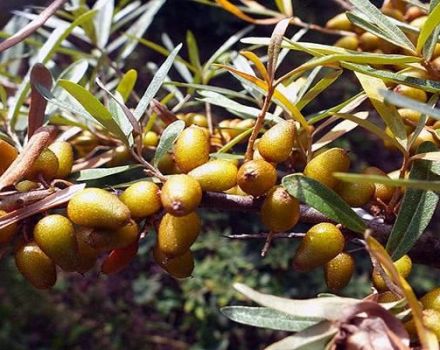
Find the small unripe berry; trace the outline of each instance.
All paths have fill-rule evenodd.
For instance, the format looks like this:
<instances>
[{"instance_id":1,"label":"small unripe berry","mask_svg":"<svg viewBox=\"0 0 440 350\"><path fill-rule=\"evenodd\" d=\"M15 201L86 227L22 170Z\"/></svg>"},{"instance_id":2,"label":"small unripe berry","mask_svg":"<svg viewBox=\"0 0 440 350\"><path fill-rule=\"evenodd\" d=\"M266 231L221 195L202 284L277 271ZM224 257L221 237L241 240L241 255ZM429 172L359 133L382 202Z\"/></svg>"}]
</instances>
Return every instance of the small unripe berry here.
<instances>
[{"instance_id":1,"label":"small unripe berry","mask_svg":"<svg viewBox=\"0 0 440 350\"><path fill-rule=\"evenodd\" d=\"M174 175L170 176L163 186L160 197L164 208L167 212L175 216L184 216L195 210L200 204L202 197L202 190L200 185L197 180L188 175L183 174L179 175Z\"/></svg>"},{"instance_id":2,"label":"small unripe berry","mask_svg":"<svg viewBox=\"0 0 440 350\"><path fill-rule=\"evenodd\" d=\"M18 225L17 223L13 223L1 229L0 230L0 245L3 244L8 243L17 232L18 230ZM8 214L6 211L0 210L0 218Z\"/></svg>"},{"instance_id":3,"label":"small unripe berry","mask_svg":"<svg viewBox=\"0 0 440 350\"><path fill-rule=\"evenodd\" d=\"M15 254L15 259L16 265L21 274L37 289L49 289L55 284L57 276L56 275L56 268L54 263L41 249L35 242L30 242L19 247Z\"/></svg>"},{"instance_id":4,"label":"small unripe berry","mask_svg":"<svg viewBox=\"0 0 440 350\"><path fill-rule=\"evenodd\" d=\"M185 278L190 277L194 269L194 259L192 254L190 250L187 251L182 255L172 258L168 257L155 245L153 252L154 259L159 266L175 278L181 279Z\"/></svg>"},{"instance_id":5,"label":"small unripe berry","mask_svg":"<svg viewBox=\"0 0 440 350\"><path fill-rule=\"evenodd\" d=\"M289 230L297 224L300 216L300 210L299 201L293 197L282 187L275 187L270 190L265 199L261 208L261 216L263 224L270 230L273 232L283 232Z\"/></svg>"},{"instance_id":6,"label":"small unripe berry","mask_svg":"<svg viewBox=\"0 0 440 350\"><path fill-rule=\"evenodd\" d=\"M372 184L341 182L336 185L335 190L344 200L348 204L352 207L361 207L368 203L372 197L375 191L375 186Z\"/></svg>"},{"instance_id":7,"label":"small unripe berry","mask_svg":"<svg viewBox=\"0 0 440 350\"><path fill-rule=\"evenodd\" d=\"M229 161L219 159L210 161L194 169L187 174L189 175L198 181L203 191L212 191L219 192L227 190L236 185L238 169L236 165Z\"/></svg>"},{"instance_id":8,"label":"small unripe berry","mask_svg":"<svg viewBox=\"0 0 440 350\"><path fill-rule=\"evenodd\" d=\"M252 160L243 164L240 168L237 175L237 182L241 189L247 193L256 197L265 194L269 190L276 184L277 178L277 174L276 170L273 165L263 160Z\"/></svg>"},{"instance_id":9,"label":"small unripe berry","mask_svg":"<svg viewBox=\"0 0 440 350\"><path fill-rule=\"evenodd\" d=\"M17 150L11 145L5 141L4 140L0 140L0 175L2 175L9 167L16 158L17 158L18 154Z\"/></svg>"},{"instance_id":10,"label":"small unripe berry","mask_svg":"<svg viewBox=\"0 0 440 350\"><path fill-rule=\"evenodd\" d=\"M179 168L182 172L186 173L199 166L205 163L209 160L209 138L200 127L192 126L182 131L182 132L177 139L174 149L174 158Z\"/></svg>"},{"instance_id":11,"label":"small unripe berry","mask_svg":"<svg viewBox=\"0 0 440 350\"><path fill-rule=\"evenodd\" d=\"M159 141L159 136L153 131L149 131L145 133L142 140L143 140L143 146L146 147L156 147Z\"/></svg>"},{"instance_id":12,"label":"small unripe berry","mask_svg":"<svg viewBox=\"0 0 440 350\"><path fill-rule=\"evenodd\" d=\"M87 188L75 194L68 203L67 210L68 216L71 221L78 225L89 227L109 229L117 229L128 223L130 216L130 212L127 206L118 199L118 197L102 189L96 188Z\"/></svg>"},{"instance_id":13,"label":"small unripe berry","mask_svg":"<svg viewBox=\"0 0 440 350\"><path fill-rule=\"evenodd\" d=\"M338 172L345 172L349 169L350 165L350 159L347 152L340 148L332 148L314 157L307 165L304 170L305 176L312 178L316 180L329 188L333 188L337 185L338 181L337 179L333 177L333 173Z\"/></svg>"},{"instance_id":14,"label":"small unripe berry","mask_svg":"<svg viewBox=\"0 0 440 350\"><path fill-rule=\"evenodd\" d=\"M434 309L440 311L440 288L435 288L424 295L420 300L423 305L424 308L429 309Z\"/></svg>"},{"instance_id":15,"label":"small unripe berry","mask_svg":"<svg viewBox=\"0 0 440 350\"><path fill-rule=\"evenodd\" d=\"M277 124L264 133L258 145L258 150L262 157L268 162L279 163L288 159L292 151L295 140L295 126L293 121L285 121Z\"/></svg>"},{"instance_id":16,"label":"small unripe berry","mask_svg":"<svg viewBox=\"0 0 440 350\"><path fill-rule=\"evenodd\" d=\"M73 149L70 143L63 141L59 141L49 145L49 149L54 153L58 160L58 170L55 177L58 178L65 178L71 174L72 168L74 160Z\"/></svg>"},{"instance_id":17,"label":"small unripe berry","mask_svg":"<svg viewBox=\"0 0 440 350\"><path fill-rule=\"evenodd\" d=\"M77 241L73 225L69 219L61 215L55 214L53 215L49 215L39 220L35 227L33 232L34 238L39 247L43 250L45 254L51 258L55 264L59 266L64 270L70 272L75 271L78 264L78 250Z\"/></svg>"},{"instance_id":18,"label":"small unripe berry","mask_svg":"<svg viewBox=\"0 0 440 350\"><path fill-rule=\"evenodd\" d=\"M29 180L38 180L40 175L46 180L52 180L57 175L59 165L58 160L55 154L50 150L46 148L40 154L28 170L25 177Z\"/></svg>"},{"instance_id":19,"label":"small unripe berry","mask_svg":"<svg viewBox=\"0 0 440 350\"><path fill-rule=\"evenodd\" d=\"M403 278L407 278L409 275L412 269L412 262L409 256L405 255L393 263L398 272ZM375 288L380 291L384 291L388 289L384 280L378 271L374 270L373 271L372 276L372 280Z\"/></svg>"},{"instance_id":20,"label":"small unripe berry","mask_svg":"<svg viewBox=\"0 0 440 350\"><path fill-rule=\"evenodd\" d=\"M154 214L159 211L162 206L160 198L160 192L159 188L155 183L148 181L141 181L129 186L124 192L123 192L119 198L129 209L132 217L139 218L143 218Z\"/></svg>"},{"instance_id":21,"label":"small unripe berry","mask_svg":"<svg viewBox=\"0 0 440 350\"><path fill-rule=\"evenodd\" d=\"M185 117L185 122L187 126L195 125L206 128L208 127L208 122L206 116L196 113L188 113Z\"/></svg>"},{"instance_id":22,"label":"small unripe berry","mask_svg":"<svg viewBox=\"0 0 440 350\"><path fill-rule=\"evenodd\" d=\"M325 280L328 288L333 291L338 291L342 289L347 286L353 274L355 266L354 260L350 254L342 252L325 264L324 270L325 274Z\"/></svg>"},{"instance_id":23,"label":"small unripe berry","mask_svg":"<svg viewBox=\"0 0 440 350\"><path fill-rule=\"evenodd\" d=\"M328 223L321 223L310 228L301 242L297 250L293 261L293 265L295 269L303 271L308 271L325 264L342 252L345 242L344 236L341 232L335 225Z\"/></svg>"},{"instance_id":24,"label":"small unripe berry","mask_svg":"<svg viewBox=\"0 0 440 350\"><path fill-rule=\"evenodd\" d=\"M169 257L175 257L184 254L194 242L199 234L201 226L199 216L194 211L188 215L180 217L176 217L168 213L164 215L160 223L157 236L158 238L157 243L158 247L163 253Z\"/></svg>"}]
</instances>

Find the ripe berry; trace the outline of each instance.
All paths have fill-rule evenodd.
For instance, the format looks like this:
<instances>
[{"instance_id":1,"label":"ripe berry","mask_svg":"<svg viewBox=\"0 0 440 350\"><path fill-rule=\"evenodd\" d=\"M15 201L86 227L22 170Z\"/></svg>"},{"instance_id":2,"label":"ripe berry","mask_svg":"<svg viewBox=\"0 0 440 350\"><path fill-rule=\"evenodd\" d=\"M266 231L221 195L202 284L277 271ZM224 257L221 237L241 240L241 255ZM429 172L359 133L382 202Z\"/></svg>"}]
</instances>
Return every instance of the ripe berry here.
<instances>
[{"instance_id":1,"label":"ripe berry","mask_svg":"<svg viewBox=\"0 0 440 350\"><path fill-rule=\"evenodd\" d=\"M0 174L1 176L17 157L18 155L17 150L11 145L5 141L4 140L0 140Z\"/></svg>"},{"instance_id":2,"label":"ripe berry","mask_svg":"<svg viewBox=\"0 0 440 350\"><path fill-rule=\"evenodd\" d=\"M279 163L287 160L291 153L295 142L295 125L293 121L285 121L277 124L268 130L262 137L258 145L258 150L262 157L268 162Z\"/></svg>"},{"instance_id":3,"label":"ripe berry","mask_svg":"<svg viewBox=\"0 0 440 350\"><path fill-rule=\"evenodd\" d=\"M202 190L200 185L197 180L188 175L183 174L179 175L171 175L163 186L160 197L164 208L167 212L175 216L183 216L188 214L195 210L200 204L202 197Z\"/></svg>"},{"instance_id":4,"label":"ripe berry","mask_svg":"<svg viewBox=\"0 0 440 350\"><path fill-rule=\"evenodd\" d=\"M378 47L380 42L380 38L375 35L368 32L366 32L359 36L360 46L364 51L371 51L369 52L376 50Z\"/></svg>"},{"instance_id":5,"label":"ripe berry","mask_svg":"<svg viewBox=\"0 0 440 350\"><path fill-rule=\"evenodd\" d=\"M25 177L29 180L38 180L38 176L42 176L46 180L52 180L56 175L58 171L59 164L58 159L54 153L50 150L46 148L41 153L34 162L28 170Z\"/></svg>"},{"instance_id":6,"label":"ripe berry","mask_svg":"<svg viewBox=\"0 0 440 350\"><path fill-rule=\"evenodd\" d=\"M341 181L336 185L335 190L351 207L361 207L368 203L372 197L375 191L375 186L372 184L355 183L343 182Z\"/></svg>"},{"instance_id":7,"label":"ripe berry","mask_svg":"<svg viewBox=\"0 0 440 350\"><path fill-rule=\"evenodd\" d=\"M120 228L116 230L109 231L105 230L94 230L90 233L86 239L86 242L93 248L98 251L109 251L114 249L123 248L129 245L138 240L139 236L139 228L136 222L130 219L130 222Z\"/></svg>"},{"instance_id":8,"label":"ripe berry","mask_svg":"<svg viewBox=\"0 0 440 350\"><path fill-rule=\"evenodd\" d=\"M68 216L71 221L78 225L97 228L118 229L128 222L130 218L130 212L127 206L123 203L114 195L102 189L96 188L88 188L75 194L68 203L67 210Z\"/></svg>"},{"instance_id":9,"label":"ripe berry","mask_svg":"<svg viewBox=\"0 0 440 350\"><path fill-rule=\"evenodd\" d=\"M11 240L13 236L17 233L18 229L18 225L17 223L13 223L1 229L0 230L0 245L7 243ZM8 214L6 211L0 210L0 218Z\"/></svg>"},{"instance_id":10,"label":"ripe berry","mask_svg":"<svg viewBox=\"0 0 440 350\"><path fill-rule=\"evenodd\" d=\"M24 180L19 182L15 185L16 190L23 193L31 191L36 189L39 188L40 184L36 182L28 180Z\"/></svg>"},{"instance_id":11,"label":"ripe berry","mask_svg":"<svg viewBox=\"0 0 440 350\"><path fill-rule=\"evenodd\" d=\"M347 152L340 148L332 148L318 155L311 160L307 165L304 171L305 175L316 180L330 188L333 188L337 185L338 181L337 179L333 177L333 173L338 172L345 172L349 169L350 165L350 159Z\"/></svg>"},{"instance_id":12,"label":"ripe berry","mask_svg":"<svg viewBox=\"0 0 440 350\"><path fill-rule=\"evenodd\" d=\"M435 288L424 295L420 300L423 305L424 308L429 309L434 309L440 311L440 288Z\"/></svg>"},{"instance_id":13,"label":"ripe berry","mask_svg":"<svg viewBox=\"0 0 440 350\"><path fill-rule=\"evenodd\" d=\"M185 278L190 277L194 269L194 259L191 251L187 250L184 254L173 258L167 257L156 245L153 251L153 255L154 259L158 265L175 278L181 279Z\"/></svg>"},{"instance_id":14,"label":"ripe berry","mask_svg":"<svg viewBox=\"0 0 440 350\"><path fill-rule=\"evenodd\" d=\"M423 322L424 326L434 333L437 338L438 341L440 341L440 311L432 309L427 309L423 310Z\"/></svg>"},{"instance_id":15,"label":"ripe berry","mask_svg":"<svg viewBox=\"0 0 440 350\"><path fill-rule=\"evenodd\" d=\"M120 145L113 150L112 155L112 159L106 164L110 167L114 167L118 166L125 165L131 160L131 154L129 148L125 145Z\"/></svg>"},{"instance_id":16,"label":"ripe berry","mask_svg":"<svg viewBox=\"0 0 440 350\"><path fill-rule=\"evenodd\" d=\"M99 142L98 141L97 137L95 135L88 131L83 131L83 132L72 140L72 145L74 148L79 159L80 158L84 157L87 155L91 152L97 147Z\"/></svg>"},{"instance_id":17,"label":"ripe berry","mask_svg":"<svg viewBox=\"0 0 440 350\"><path fill-rule=\"evenodd\" d=\"M395 266L398 272L403 278L407 278L409 275L412 269L412 262L409 256L405 255L393 263L395 264L393 265ZM386 285L384 280L378 271L374 270L373 269L372 278L373 284L376 289L380 291L384 291L388 289Z\"/></svg>"},{"instance_id":18,"label":"ripe berry","mask_svg":"<svg viewBox=\"0 0 440 350\"><path fill-rule=\"evenodd\" d=\"M74 158L73 149L70 143L62 141L58 141L50 145L49 148L55 155L57 157L59 166L58 165L58 170L55 177L58 178L65 178L71 174Z\"/></svg>"},{"instance_id":19,"label":"ripe berry","mask_svg":"<svg viewBox=\"0 0 440 350\"><path fill-rule=\"evenodd\" d=\"M236 185L238 169L236 165L229 161L219 159L210 161L194 169L187 174L189 175L198 181L203 191L212 191L219 192L227 190Z\"/></svg>"},{"instance_id":20,"label":"ripe berry","mask_svg":"<svg viewBox=\"0 0 440 350\"><path fill-rule=\"evenodd\" d=\"M374 184L375 186L375 191L373 197L381 200L382 202L387 203L392 197L394 193L394 189L393 187L382 184ZM378 168L374 167L369 167L364 170L364 174L370 175L374 175L387 176L387 174Z\"/></svg>"},{"instance_id":21,"label":"ripe berry","mask_svg":"<svg viewBox=\"0 0 440 350\"><path fill-rule=\"evenodd\" d=\"M49 215L39 220L35 227L33 232L34 238L39 247L43 250L45 254L51 258L55 264L60 266L64 271L75 271L78 263L78 249L77 242L73 225L70 220L61 215L55 214L53 215Z\"/></svg>"},{"instance_id":22,"label":"ripe berry","mask_svg":"<svg viewBox=\"0 0 440 350\"><path fill-rule=\"evenodd\" d=\"M136 257L140 242L136 241L126 247L113 250L104 260L101 267L101 272L107 275L116 273L120 271L129 265L132 260Z\"/></svg>"},{"instance_id":23,"label":"ripe berry","mask_svg":"<svg viewBox=\"0 0 440 350\"><path fill-rule=\"evenodd\" d=\"M263 160L252 160L243 164L240 168L237 175L237 182L241 189L247 193L256 197L265 194L269 190L276 184L277 178L277 174L276 170L273 165Z\"/></svg>"},{"instance_id":24,"label":"ripe berry","mask_svg":"<svg viewBox=\"0 0 440 350\"><path fill-rule=\"evenodd\" d=\"M337 47L343 48L349 50L357 50L359 46L359 39L355 36L346 36L341 38L334 43L334 46Z\"/></svg>"},{"instance_id":25,"label":"ripe berry","mask_svg":"<svg viewBox=\"0 0 440 350\"><path fill-rule=\"evenodd\" d=\"M31 243L24 244L19 247L15 254L15 259L16 265L21 274L37 289L49 289L55 284L57 276L56 275L56 268L54 263L40 248L35 242L29 242Z\"/></svg>"},{"instance_id":26,"label":"ripe berry","mask_svg":"<svg viewBox=\"0 0 440 350\"><path fill-rule=\"evenodd\" d=\"M119 198L129 209L132 217L139 218L144 218L154 214L159 211L162 206L159 193L160 191L158 186L154 183L150 181L141 181L129 186L124 192L123 192Z\"/></svg>"},{"instance_id":27,"label":"ripe berry","mask_svg":"<svg viewBox=\"0 0 440 350\"><path fill-rule=\"evenodd\" d=\"M181 170L178 168L172 154L166 153L165 155L160 158L157 166L160 171L164 174L166 175L177 174L181 173Z\"/></svg>"},{"instance_id":28,"label":"ripe berry","mask_svg":"<svg viewBox=\"0 0 440 350\"><path fill-rule=\"evenodd\" d=\"M268 193L263 203L261 210L261 216L263 224L270 230L273 232L283 232L290 229L296 225L300 216L300 210L299 201L293 197L282 187L274 187Z\"/></svg>"},{"instance_id":29,"label":"ripe berry","mask_svg":"<svg viewBox=\"0 0 440 350\"><path fill-rule=\"evenodd\" d=\"M169 257L175 257L184 254L190 247L196 239L200 231L201 223L198 215L194 211L188 215L180 217L176 217L168 213L164 215L160 223L158 231L158 238L157 243L158 247L163 253Z\"/></svg>"},{"instance_id":30,"label":"ripe berry","mask_svg":"<svg viewBox=\"0 0 440 350\"><path fill-rule=\"evenodd\" d=\"M342 252L345 242L344 237L340 230L334 225L330 223L320 223L309 229L299 246L294 257L293 265L295 269L303 271L308 271L325 264Z\"/></svg>"},{"instance_id":31,"label":"ripe berry","mask_svg":"<svg viewBox=\"0 0 440 350\"><path fill-rule=\"evenodd\" d=\"M198 113L189 113L185 115L185 122L186 126L197 125L197 126L207 128L208 126L208 122L206 116L203 115Z\"/></svg>"},{"instance_id":32,"label":"ripe berry","mask_svg":"<svg viewBox=\"0 0 440 350\"><path fill-rule=\"evenodd\" d=\"M408 86L404 85L399 85L393 90L396 92L402 95L415 100L419 101L423 103L427 101L428 98L426 92L423 90Z\"/></svg>"},{"instance_id":33,"label":"ripe berry","mask_svg":"<svg viewBox=\"0 0 440 350\"><path fill-rule=\"evenodd\" d=\"M342 252L325 264L324 270L325 274L325 280L328 288L333 291L338 291L342 289L347 286L353 274L355 266L354 260L350 254Z\"/></svg>"},{"instance_id":34,"label":"ripe berry","mask_svg":"<svg viewBox=\"0 0 440 350\"><path fill-rule=\"evenodd\" d=\"M348 18L345 13L341 13L327 21L326 26L327 28L332 29L339 30L350 31L354 28L352 24Z\"/></svg>"},{"instance_id":35,"label":"ripe berry","mask_svg":"<svg viewBox=\"0 0 440 350\"><path fill-rule=\"evenodd\" d=\"M201 127L192 126L192 127L187 128L181 133L176 142L174 149L174 158L177 165L182 172L186 173L199 166L205 163L209 160L209 138Z\"/></svg>"}]
</instances>

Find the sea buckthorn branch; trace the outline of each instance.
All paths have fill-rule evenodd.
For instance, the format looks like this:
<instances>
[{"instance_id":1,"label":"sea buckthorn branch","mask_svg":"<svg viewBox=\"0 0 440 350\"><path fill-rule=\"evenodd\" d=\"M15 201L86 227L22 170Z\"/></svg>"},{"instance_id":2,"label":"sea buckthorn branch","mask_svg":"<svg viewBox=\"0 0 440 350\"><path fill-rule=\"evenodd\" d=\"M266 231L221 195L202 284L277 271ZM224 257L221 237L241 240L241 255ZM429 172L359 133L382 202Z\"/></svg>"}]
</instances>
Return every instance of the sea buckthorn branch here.
<instances>
[{"instance_id":1,"label":"sea buckthorn branch","mask_svg":"<svg viewBox=\"0 0 440 350\"><path fill-rule=\"evenodd\" d=\"M255 198L251 196L242 196L211 192L205 192L202 198L201 207L226 211L259 212L263 202L263 198ZM440 260L437 255L440 250L440 240L431 233L425 233L418 241L409 253L414 262L433 267L440 268ZM385 242L392 230L392 226L383 222L382 219L375 218L371 220L364 220L370 230L371 229L375 238L382 242ZM300 222L308 224L315 224L332 221L316 210L306 205L300 205ZM251 234L227 236L229 238L245 240L246 239L267 239L267 234ZM273 239L290 238L296 238L301 237L301 233L291 232L276 234ZM354 233L345 229L344 234L356 236Z\"/></svg>"}]
</instances>

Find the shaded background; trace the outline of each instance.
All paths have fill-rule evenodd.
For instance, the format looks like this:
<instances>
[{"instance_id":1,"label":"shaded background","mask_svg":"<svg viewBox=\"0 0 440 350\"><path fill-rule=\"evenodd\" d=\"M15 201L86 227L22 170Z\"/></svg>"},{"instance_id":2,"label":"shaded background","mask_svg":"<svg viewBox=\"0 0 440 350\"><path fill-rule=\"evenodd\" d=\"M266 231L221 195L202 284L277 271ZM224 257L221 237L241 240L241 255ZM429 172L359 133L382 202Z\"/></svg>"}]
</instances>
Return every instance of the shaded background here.
<instances>
[{"instance_id":1,"label":"shaded background","mask_svg":"<svg viewBox=\"0 0 440 350\"><path fill-rule=\"evenodd\" d=\"M220 314L219 308L228 304L247 303L232 290L233 282L242 282L265 292L298 298L311 297L326 290L321 269L305 274L292 271L290 264L296 243L292 241L276 241L268 256L262 260L259 255L263 242L229 240L222 235L233 233L250 233L262 231L257 214L227 214L202 211L204 222L203 232L194 247L196 266L193 279L177 281L163 273L152 261L149 251L153 243L153 234L144 240L136 261L122 273L110 277L100 276L96 269L85 276L61 274L54 290L43 292L32 289L17 272L12 259L5 259L0 265L0 349L237 349L258 349L286 335L280 332L261 330L233 323ZM187 30L193 31L198 40L202 57L208 57L232 34L243 28L245 24L222 11L185 0L168 0L147 33L148 39L159 42L161 33L167 32L175 42L183 42ZM396 166L396 155L390 151L377 152L377 140L366 138L365 134L358 131L351 134L349 139L341 141L340 145L353 150L352 154L360 156L365 162L390 170ZM322 24L339 10L336 4L328 0L296 1L297 15L306 21ZM363 252L358 252L356 276L342 294L357 297L364 296L370 292L368 259ZM356 88L349 77L342 82L334 85L310 108L316 111L334 104L335 100L352 95ZM410 279L417 292L421 294L439 282L439 272L417 266ZM141 70L149 60L160 62L163 58L140 47L127 65ZM0 0L1 21L5 22L11 9L33 4L43 4L45 1ZM306 39L323 42L333 42L335 38L312 32ZM255 30L255 35L269 35L272 28L260 27ZM296 65L296 54L291 54L287 65ZM269 4L273 1L260 1Z\"/></svg>"}]
</instances>

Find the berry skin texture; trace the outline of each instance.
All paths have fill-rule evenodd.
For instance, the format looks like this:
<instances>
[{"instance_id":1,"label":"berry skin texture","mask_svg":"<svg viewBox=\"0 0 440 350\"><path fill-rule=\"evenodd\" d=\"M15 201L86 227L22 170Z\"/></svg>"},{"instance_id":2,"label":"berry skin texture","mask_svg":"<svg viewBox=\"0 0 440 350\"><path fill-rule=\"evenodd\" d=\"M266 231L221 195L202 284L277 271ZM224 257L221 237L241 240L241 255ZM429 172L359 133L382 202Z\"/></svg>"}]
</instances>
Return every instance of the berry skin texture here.
<instances>
[{"instance_id":1,"label":"berry skin texture","mask_svg":"<svg viewBox=\"0 0 440 350\"><path fill-rule=\"evenodd\" d=\"M194 212L182 217L176 217L168 213L164 215L160 223L158 231L157 240L158 249L160 249L167 257L174 257L182 255L187 251L197 238L199 234L201 226L200 217Z\"/></svg>"},{"instance_id":2,"label":"berry skin texture","mask_svg":"<svg viewBox=\"0 0 440 350\"><path fill-rule=\"evenodd\" d=\"M187 174L198 181L203 191L209 191L220 192L228 190L236 185L238 171L237 166L229 161L219 159L210 161L194 169Z\"/></svg>"},{"instance_id":3,"label":"berry skin texture","mask_svg":"<svg viewBox=\"0 0 440 350\"><path fill-rule=\"evenodd\" d=\"M8 243L12 238L18 231L18 227L17 223L13 223L1 229L0 230L0 245L3 244ZM0 210L0 218L8 214L6 211Z\"/></svg>"},{"instance_id":4,"label":"berry skin texture","mask_svg":"<svg viewBox=\"0 0 440 350\"><path fill-rule=\"evenodd\" d=\"M113 250L104 260L101 267L101 272L107 275L113 274L118 272L122 270L129 265L132 260L136 257L140 242L136 241L126 247Z\"/></svg>"},{"instance_id":5,"label":"berry skin texture","mask_svg":"<svg viewBox=\"0 0 440 350\"><path fill-rule=\"evenodd\" d=\"M350 31L354 28L352 24L349 20L345 13L340 13L334 17L329 20L326 24L326 28L338 30Z\"/></svg>"},{"instance_id":6,"label":"berry skin texture","mask_svg":"<svg viewBox=\"0 0 440 350\"><path fill-rule=\"evenodd\" d=\"M155 147L158 145L159 141L159 136L153 131L149 131L145 133L142 140L143 142L143 146L146 147Z\"/></svg>"},{"instance_id":7,"label":"berry skin texture","mask_svg":"<svg viewBox=\"0 0 440 350\"><path fill-rule=\"evenodd\" d=\"M429 309L434 309L438 311L440 311L440 288L435 288L429 292L424 295L420 300L423 305L424 308Z\"/></svg>"},{"instance_id":8,"label":"berry skin texture","mask_svg":"<svg viewBox=\"0 0 440 350\"><path fill-rule=\"evenodd\" d=\"M425 91L416 88L403 85L399 85L393 90L396 92L402 95L415 100L419 101L423 103L427 101L427 95Z\"/></svg>"},{"instance_id":9,"label":"berry skin texture","mask_svg":"<svg viewBox=\"0 0 440 350\"><path fill-rule=\"evenodd\" d=\"M412 262L409 256L405 255L393 263L395 264L394 265L401 276L406 279L409 275L411 273L412 267ZM384 280L377 270L373 270L372 277L373 284L375 288L379 291L385 291L388 289L386 285Z\"/></svg>"},{"instance_id":10,"label":"berry skin texture","mask_svg":"<svg viewBox=\"0 0 440 350\"><path fill-rule=\"evenodd\" d=\"M263 203L261 210L261 218L264 225L273 232L283 232L290 229L296 225L300 216L300 208L299 201L288 193L284 188L279 186L280 187L275 187L269 191Z\"/></svg>"},{"instance_id":11,"label":"berry skin texture","mask_svg":"<svg viewBox=\"0 0 440 350\"><path fill-rule=\"evenodd\" d=\"M347 286L350 281L354 271L355 266L353 257L349 253L342 252L335 257L327 263L326 263L324 267L325 279L327 286L331 291L338 291L342 289Z\"/></svg>"},{"instance_id":12,"label":"berry skin texture","mask_svg":"<svg viewBox=\"0 0 440 350\"><path fill-rule=\"evenodd\" d=\"M383 202L386 203L390 201L394 193L394 188L392 187L381 184L375 184L375 191L373 197L377 199L379 199ZM369 167L364 170L364 173L370 175L374 175L387 176L387 174L380 169L375 167Z\"/></svg>"},{"instance_id":13,"label":"berry skin texture","mask_svg":"<svg viewBox=\"0 0 440 350\"><path fill-rule=\"evenodd\" d=\"M40 154L32 165L28 170L25 177L29 180L38 180L38 176L42 176L46 180L52 180L56 175L58 171L59 164L58 159L54 153L50 150L46 148Z\"/></svg>"},{"instance_id":14,"label":"berry skin texture","mask_svg":"<svg viewBox=\"0 0 440 350\"><path fill-rule=\"evenodd\" d=\"M277 163L283 162L289 158L293 148L295 140L295 126L293 121L285 121L277 124L264 133L258 145L258 150L262 157L268 162Z\"/></svg>"},{"instance_id":15,"label":"berry skin texture","mask_svg":"<svg viewBox=\"0 0 440 350\"><path fill-rule=\"evenodd\" d=\"M74 223L82 226L107 229L117 229L128 223L130 216L130 212L127 206L118 199L118 197L102 189L96 188L88 188L75 194L68 203L67 210L69 219Z\"/></svg>"},{"instance_id":16,"label":"berry skin texture","mask_svg":"<svg viewBox=\"0 0 440 350\"><path fill-rule=\"evenodd\" d=\"M179 279L187 278L190 277L194 269L194 259L191 251L188 250L182 255L172 258L167 257L156 245L153 251L153 255L154 259L159 266L173 277Z\"/></svg>"},{"instance_id":17,"label":"berry skin texture","mask_svg":"<svg viewBox=\"0 0 440 350\"><path fill-rule=\"evenodd\" d=\"M98 251L109 251L114 249L123 248L129 245L138 240L139 236L139 228L136 222L132 220L131 221L119 229L110 232L93 230L88 236L86 240L90 246Z\"/></svg>"},{"instance_id":18,"label":"berry skin texture","mask_svg":"<svg viewBox=\"0 0 440 350\"><path fill-rule=\"evenodd\" d=\"M74 160L73 149L70 143L62 141L58 141L50 145L49 148L55 155L57 157L59 166L58 165L58 170L55 176L57 178L65 178L69 176L72 170Z\"/></svg>"},{"instance_id":19,"label":"berry skin texture","mask_svg":"<svg viewBox=\"0 0 440 350\"><path fill-rule=\"evenodd\" d=\"M333 173L338 172L345 172L349 169L350 165L350 159L347 152L340 148L332 148L318 155L311 160L307 165L304 170L304 174L308 177L314 179L318 181L322 184L330 188L333 188L337 185L338 181L337 179L333 177Z\"/></svg>"},{"instance_id":20,"label":"berry skin texture","mask_svg":"<svg viewBox=\"0 0 440 350\"><path fill-rule=\"evenodd\" d=\"M162 206L160 198L160 190L158 186L154 183L149 181L140 181L130 186L123 192L119 198L129 209L132 217L139 218L144 218L154 214L160 210Z\"/></svg>"},{"instance_id":21,"label":"berry skin texture","mask_svg":"<svg viewBox=\"0 0 440 350\"><path fill-rule=\"evenodd\" d=\"M79 227L76 231L76 234L78 246L78 263L76 271L83 274L92 269L96 263L99 253L96 249L92 248L86 241L87 237L92 231L93 229L83 227Z\"/></svg>"},{"instance_id":22,"label":"berry skin texture","mask_svg":"<svg viewBox=\"0 0 440 350\"><path fill-rule=\"evenodd\" d=\"M35 242L30 242L30 243L20 246L15 254L15 260L17 268L27 281L31 283L36 289L50 289L56 282L57 275L56 274L56 268L54 263L41 249Z\"/></svg>"},{"instance_id":23,"label":"berry skin texture","mask_svg":"<svg viewBox=\"0 0 440 350\"><path fill-rule=\"evenodd\" d=\"M299 246L294 257L293 266L296 270L304 271L308 271L327 263L341 253L344 247L345 241L344 237L340 230L334 225L330 223L320 223L309 229Z\"/></svg>"},{"instance_id":24,"label":"berry skin texture","mask_svg":"<svg viewBox=\"0 0 440 350\"><path fill-rule=\"evenodd\" d=\"M164 208L167 212L175 216L184 216L194 211L200 204L202 197L202 189L197 180L188 175L183 174L179 175L174 175L169 177L169 178L163 186L160 197Z\"/></svg>"},{"instance_id":25,"label":"berry skin texture","mask_svg":"<svg viewBox=\"0 0 440 350\"><path fill-rule=\"evenodd\" d=\"M0 175L2 175L9 167L16 158L17 158L18 154L17 150L11 145L5 141L4 140L0 140Z\"/></svg>"},{"instance_id":26,"label":"berry skin texture","mask_svg":"<svg viewBox=\"0 0 440 350\"><path fill-rule=\"evenodd\" d=\"M423 310L423 324L436 335L438 341L440 341L440 311L432 309L427 309Z\"/></svg>"},{"instance_id":27,"label":"berry skin texture","mask_svg":"<svg viewBox=\"0 0 440 350\"><path fill-rule=\"evenodd\" d=\"M352 207L361 207L365 205L369 202L373 195L375 191L375 186L372 184L352 183L344 182L340 182L336 185L335 190L342 198L348 204Z\"/></svg>"},{"instance_id":28,"label":"berry skin texture","mask_svg":"<svg viewBox=\"0 0 440 350\"><path fill-rule=\"evenodd\" d=\"M209 138L201 127L192 126L184 129L177 139L174 149L174 158L179 168L182 172L186 173L199 166L205 163L209 160Z\"/></svg>"},{"instance_id":29,"label":"berry skin texture","mask_svg":"<svg viewBox=\"0 0 440 350\"><path fill-rule=\"evenodd\" d=\"M263 160L252 160L243 164L240 168L237 175L237 183L243 191L255 197L261 196L271 189L276 183L277 179L277 173L275 167L269 163Z\"/></svg>"},{"instance_id":30,"label":"berry skin texture","mask_svg":"<svg viewBox=\"0 0 440 350\"><path fill-rule=\"evenodd\" d=\"M77 241L73 225L69 219L61 215L56 214L52 215L49 215L43 218L35 225L33 233L35 241L43 251L55 264L60 266L64 270L70 272L75 271L78 264L78 250Z\"/></svg>"}]
</instances>

